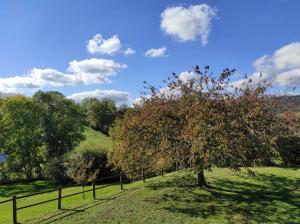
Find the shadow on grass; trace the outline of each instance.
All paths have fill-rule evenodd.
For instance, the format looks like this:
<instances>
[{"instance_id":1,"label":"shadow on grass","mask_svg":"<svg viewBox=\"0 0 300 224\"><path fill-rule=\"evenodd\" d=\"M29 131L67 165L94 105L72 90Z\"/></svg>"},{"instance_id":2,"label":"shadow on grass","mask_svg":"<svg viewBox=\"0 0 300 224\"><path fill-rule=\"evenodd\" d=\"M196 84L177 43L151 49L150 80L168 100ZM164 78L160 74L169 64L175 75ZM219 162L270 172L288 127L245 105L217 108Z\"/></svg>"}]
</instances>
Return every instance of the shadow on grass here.
<instances>
[{"instance_id":1,"label":"shadow on grass","mask_svg":"<svg viewBox=\"0 0 300 224\"><path fill-rule=\"evenodd\" d=\"M183 213L192 217L199 217L205 219L214 216L222 216L230 223L300 223L300 173L299 179L295 179L269 174L258 174L254 177L250 177L245 174L233 175L229 177L224 177L220 176L209 180L210 188L202 189L196 186L196 176L190 173L189 174L176 176L172 179L158 183L153 183L148 185L149 189L162 191L159 197L148 198L147 201L158 204L166 210L175 213Z\"/></svg>"},{"instance_id":2,"label":"shadow on grass","mask_svg":"<svg viewBox=\"0 0 300 224\"><path fill-rule=\"evenodd\" d=\"M141 188L142 187L136 187L131 189L120 191L122 192L107 197L101 198L96 198L92 203L79 206L72 208L63 208L57 212L51 213L45 217L40 218L35 221L32 220L31 223L38 223L49 224L58 221L76 214L84 212L87 210L104 203L111 200L118 198L124 195L137 190Z\"/></svg>"},{"instance_id":3,"label":"shadow on grass","mask_svg":"<svg viewBox=\"0 0 300 224\"><path fill-rule=\"evenodd\" d=\"M29 194L47 190L51 189L55 187L55 185L49 183L44 181L36 181L29 184L18 184L4 185L0 185L0 197L9 197L13 195L18 195Z\"/></svg>"}]
</instances>

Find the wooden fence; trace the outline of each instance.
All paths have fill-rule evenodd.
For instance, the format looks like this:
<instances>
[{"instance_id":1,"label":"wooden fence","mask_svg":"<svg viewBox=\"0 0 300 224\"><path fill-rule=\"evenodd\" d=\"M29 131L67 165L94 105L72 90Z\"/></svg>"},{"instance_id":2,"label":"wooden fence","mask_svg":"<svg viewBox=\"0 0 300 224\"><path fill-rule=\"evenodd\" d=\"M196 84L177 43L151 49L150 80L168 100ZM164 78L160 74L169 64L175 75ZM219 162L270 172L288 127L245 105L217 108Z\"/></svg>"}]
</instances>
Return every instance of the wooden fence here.
<instances>
[{"instance_id":1,"label":"wooden fence","mask_svg":"<svg viewBox=\"0 0 300 224\"><path fill-rule=\"evenodd\" d=\"M96 190L98 189L120 184L120 190L123 190L123 186L125 183L140 179L141 179L144 183L147 176L145 173L145 169L142 169L141 175L131 178L127 178L127 174L128 175L137 171L133 171L129 173L122 173L121 171L119 175L110 176L94 180L94 181L88 183L92 185L92 189L86 190L82 190L82 191L66 195L63 195L63 189L72 187L81 185L76 184L60 187L53 189L36 193L20 196L13 195L11 199L3 200L5 201L0 201L0 205L1 204L12 202L12 223L14 224L18 224L18 211L21 210L32 207L55 201L57 201L57 209L62 209L62 204L63 200L62 199L74 196L80 194L92 191L93 199L96 199ZM57 197L47 200L24 206L18 207L18 199L21 199L35 196L47 193L55 192L56 190L57 194ZM119 181L116 181L108 184L102 185L97 187L96 184L98 182L111 179L117 179L119 176ZM164 173L163 169L160 174L162 177ZM157 176L155 175L157 174L153 175L151 176Z\"/></svg>"}]
</instances>

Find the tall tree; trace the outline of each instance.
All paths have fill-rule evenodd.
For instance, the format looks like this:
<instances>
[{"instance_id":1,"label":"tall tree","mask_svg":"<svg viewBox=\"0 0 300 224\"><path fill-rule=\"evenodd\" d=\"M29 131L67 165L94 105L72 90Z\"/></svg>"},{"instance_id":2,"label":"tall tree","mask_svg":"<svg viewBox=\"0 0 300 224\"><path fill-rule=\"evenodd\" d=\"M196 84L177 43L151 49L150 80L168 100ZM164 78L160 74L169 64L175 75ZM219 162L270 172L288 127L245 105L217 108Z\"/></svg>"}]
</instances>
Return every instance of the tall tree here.
<instances>
[{"instance_id":1,"label":"tall tree","mask_svg":"<svg viewBox=\"0 0 300 224\"><path fill-rule=\"evenodd\" d=\"M280 114L281 110L274 96L266 94L268 86L262 79L256 84L246 77L243 84L239 86L231 84L230 79L235 70L226 69L218 76L211 75L208 65L202 72L197 65L188 80L174 74L167 82L167 87L163 89L157 89L151 85L147 87L148 92L146 97L143 97L140 103L134 107L134 113L127 114L119 128L116 136L118 147L115 153L119 159L121 167L131 163L139 164L133 156L142 154L149 157L145 160L149 163L158 154L162 156L171 155L175 163L185 164L189 161L198 175L198 186L206 186L206 181L204 175L204 170L217 166L226 166L238 171L243 166L251 173L250 167L263 162L267 159L276 154L276 140L285 128ZM130 157L127 155L135 155Z\"/></svg>"},{"instance_id":2,"label":"tall tree","mask_svg":"<svg viewBox=\"0 0 300 224\"><path fill-rule=\"evenodd\" d=\"M79 105L75 104L72 100L66 99L65 96L58 92L44 92L40 91L35 93L33 97L33 101L39 105L41 109L41 121L43 132L43 142L46 146L47 152L47 157L50 158L59 157L65 153L71 150L81 142L85 137L83 133L84 132L85 118L83 113Z\"/></svg>"},{"instance_id":3,"label":"tall tree","mask_svg":"<svg viewBox=\"0 0 300 224\"><path fill-rule=\"evenodd\" d=\"M31 99L20 95L8 97L2 102L1 109L1 114L2 144L2 151L8 155L8 161L6 162L10 170L19 173L24 173L27 179L32 179L35 173L39 174L41 168L40 166L43 160L43 152L41 148L41 138L42 130L40 124L40 112L38 106L33 103Z\"/></svg>"}]
</instances>

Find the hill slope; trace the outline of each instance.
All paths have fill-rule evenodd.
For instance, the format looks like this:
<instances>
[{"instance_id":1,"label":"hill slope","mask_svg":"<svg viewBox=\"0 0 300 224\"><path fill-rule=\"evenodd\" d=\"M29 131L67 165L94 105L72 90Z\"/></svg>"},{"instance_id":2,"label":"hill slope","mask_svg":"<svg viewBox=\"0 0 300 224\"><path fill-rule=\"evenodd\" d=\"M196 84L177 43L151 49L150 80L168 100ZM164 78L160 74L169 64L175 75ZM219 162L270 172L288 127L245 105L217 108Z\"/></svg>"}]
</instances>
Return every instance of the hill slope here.
<instances>
[{"instance_id":1,"label":"hill slope","mask_svg":"<svg viewBox=\"0 0 300 224\"><path fill-rule=\"evenodd\" d=\"M100 150L108 151L112 150L113 144L112 139L109 137L105 135L100 132L94 130L88 127L86 127L85 132L86 139L80 143L80 145L76 148L80 150L82 148L88 147L93 148Z\"/></svg>"},{"instance_id":2,"label":"hill slope","mask_svg":"<svg viewBox=\"0 0 300 224\"><path fill-rule=\"evenodd\" d=\"M215 169L213 172L207 173L208 181L211 187L207 189L201 189L195 186L196 179L194 173L182 171L170 174L164 177L157 177L152 179L148 179L145 184L140 182L133 188L126 187L122 194L112 198L100 198L85 206L57 212L34 222L42 224L45 223L68 224L125 223L195 223L281 223L300 223L300 191L299 186L300 182L299 169L275 168L271 168L255 168L256 177L249 177L245 172L239 173L234 173L226 169Z\"/></svg>"}]
</instances>

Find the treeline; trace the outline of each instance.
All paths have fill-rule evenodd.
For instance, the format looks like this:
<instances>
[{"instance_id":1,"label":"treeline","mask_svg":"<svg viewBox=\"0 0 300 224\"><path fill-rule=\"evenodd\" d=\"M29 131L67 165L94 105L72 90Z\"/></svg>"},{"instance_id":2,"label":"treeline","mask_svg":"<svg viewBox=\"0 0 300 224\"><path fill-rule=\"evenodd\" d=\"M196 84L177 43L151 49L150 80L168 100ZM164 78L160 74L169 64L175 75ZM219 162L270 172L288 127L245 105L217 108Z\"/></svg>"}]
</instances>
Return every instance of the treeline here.
<instances>
[{"instance_id":1,"label":"treeline","mask_svg":"<svg viewBox=\"0 0 300 224\"><path fill-rule=\"evenodd\" d=\"M122 118L128 109L127 105L122 105L118 108L116 107L115 102L109 99L97 100L99 99L93 98L86 98L80 104L86 117L89 126L95 130L99 131L106 135L110 134L109 133L109 129L112 125L114 122L116 118Z\"/></svg>"},{"instance_id":2,"label":"treeline","mask_svg":"<svg viewBox=\"0 0 300 224\"><path fill-rule=\"evenodd\" d=\"M111 132L117 144L112 157L112 164L122 170L140 170L146 167L152 167L157 170L190 167L198 174L198 186L207 186L203 170L209 170L214 167L228 167L234 170L239 170L244 167L250 174L254 175L250 168L255 166L272 164L277 159L282 159L285 165L299 165L300 161L299 149L298 120L293 112L287 111L277 96L267 94L269 86L263 79L253 80L246 77L242 83L232 83L230 79L235 71L226 68L219 76L212 76L208 66L201 71L197 65L190 79L186 80L175 74L165 82L167 87L163 89L158 89L146 83L146 94L136 106L126 114L123 120L117 122Z\"/></svg>"},{"instance_id":3,"label":"treeline","mask_svg":"<svg viewBox=\"0 0 300 224\"><path fill-rule=\"evenodd\" d=\"M85 99L79 105L57 92L37 92L31 98L20 95L12 96L0 100L0 152L8 155L7 161L0 164L0 181L42 178L61 183L72 180L83 185L88 181L115 171L131 171L141 172L145 167L159 171L190 167L197 173L199 186L206 186L204 171L216 167L228 167L234 170L246 169L252 174L251 167L259 165L272 165L274 161L280 159L284 165L292 166L300 165L300 150L299 121L294 113L286 109L278 97L268 94L269 85L263 80L252 80L246 77L242 83L232 83L230 79L235 70L225 69L217 76L212 75L208 66L201 70L197 65L188 80L174 74L165 82L166 88L158 89L146 83L146 94L132 109L125 106L117 108L114 102L110 100ZM88 146L82 150L73 150L85 138L84 133L86 125L111 137L114 143L113 150L109 153Z\"/></svg>"},{"instance_id":4,"label":"treeline","mask_svg":"<svg viewBox=\"0 0 300 224\"><path fill-rule=\"evenodd\" d=\"M92 148L86 148L77 151L73 149L80 144L79 143L85 139L84 131L86 126L89 126L108 135L108 130L114 121L116 117L122 117L127 109L126 105L119 108L117 108L112 100L107 99L101 100L93 99L86 99L81 104L77 104L58 92L45 92L39 91L31 97L26 97L22 95L8 96L0 100L0 152L8 156L6 161L0 164L0 181L4 182L16 180L32 180L38 178L42 178L51 180L55 182L63 183L70 178L78 182L89 179L93 176L87 174L87 172L99 175L102 175L110 171L107 167L107 157L106 153ZM81 180L75 173L81 172Z\"/></svg>"}]
</instances>

